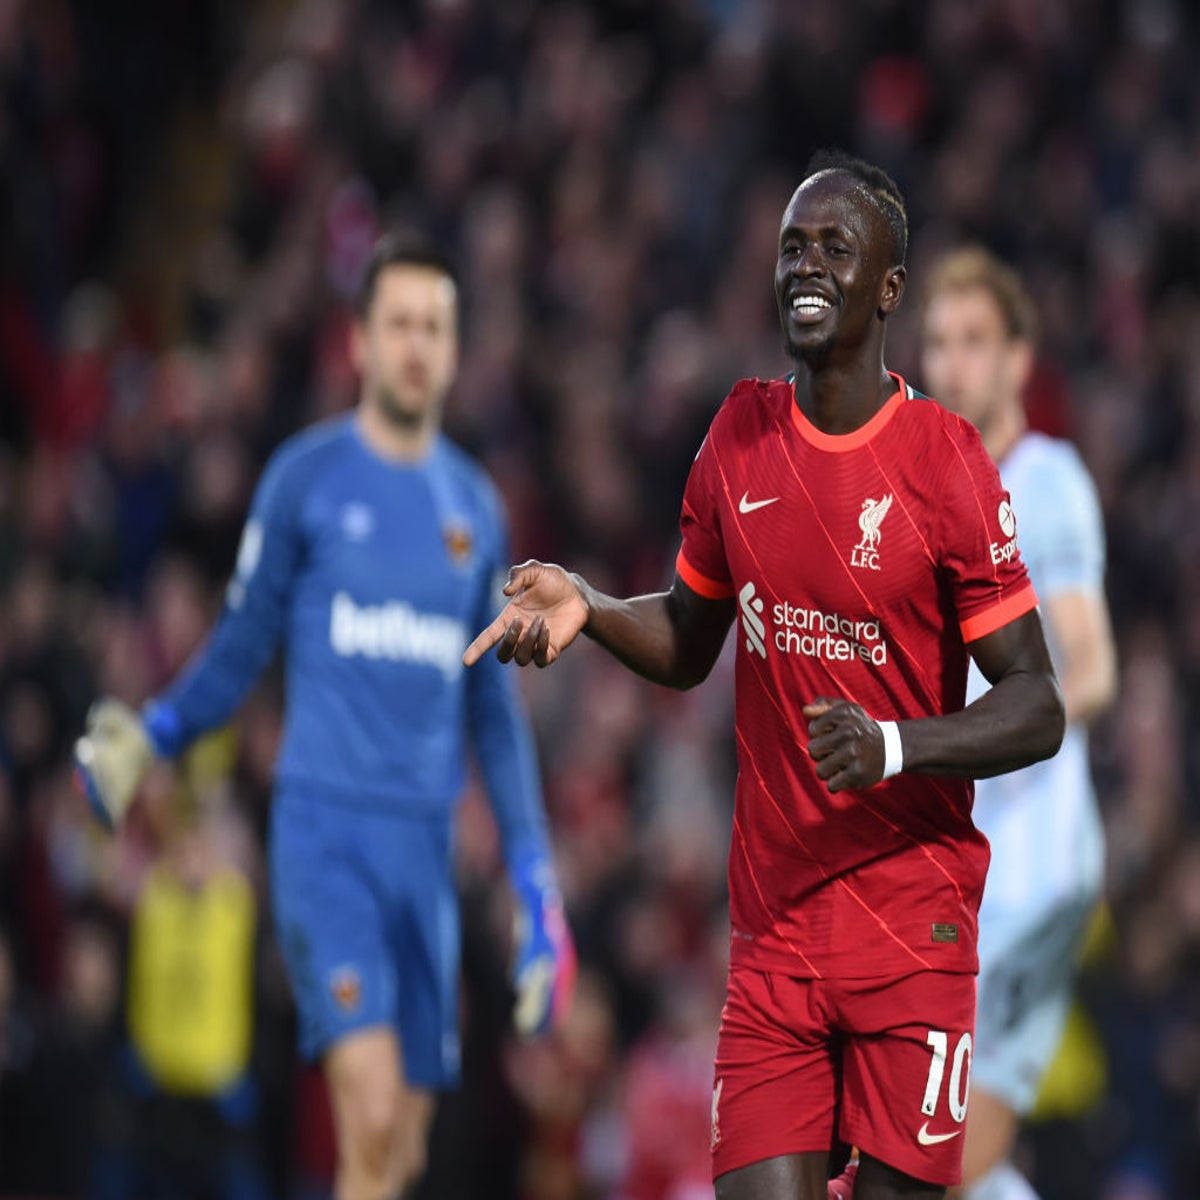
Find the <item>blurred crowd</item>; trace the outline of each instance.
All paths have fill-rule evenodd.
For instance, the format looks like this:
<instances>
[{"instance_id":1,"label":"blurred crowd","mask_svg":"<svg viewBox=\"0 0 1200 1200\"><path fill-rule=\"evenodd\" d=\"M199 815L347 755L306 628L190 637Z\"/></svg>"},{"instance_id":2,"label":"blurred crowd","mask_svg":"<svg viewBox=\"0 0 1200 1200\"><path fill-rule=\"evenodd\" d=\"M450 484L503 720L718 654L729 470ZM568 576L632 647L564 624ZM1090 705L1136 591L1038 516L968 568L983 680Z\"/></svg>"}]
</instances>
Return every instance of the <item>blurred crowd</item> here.
<instances>
[{"instance_id":1,"label":"blurred crowd","mask_svg":"<svg viewBox=\"0 0 1200 1200\"><path fill-rule=\"evenodd\" d=\"M622 595L670 580L683 482L707 424L734 379L785 371L771 285L779 216L811 150L837 143L887 167L908 197L911 292L889 335L889 364L916 383L920 280L931 256L965 238L980 239L1022 269L1041 307L1041 360L1028 400L1034 425L1075 439L1097 480L1105 511L1122 690L1093 735L1094 763L1109 836L1109 879L1069 1032L1020 1160L1047 1200L1169 1200L1200 1195L1200 371L1200 28L1184 0L573 0L291 0L2 0L0 21L0 1195L320 1197L332 1170L328 1109L318 1076L295 1060L291 1006L269 920L262 842L281 712L278 679L267 677L232 725L150 779L126 831L110 839L90 821L72 782L69 747L97 693L141 703L188 659L217 613L258 469L282 436L355 402L347 344L353 289L372 238L393 223L428 229L453 249L466 279L463 368L447 427L490 468L508 502L515 554L561 560ZM646 686L588 645L522 682L535 721L561 877L583 964L578 1001L564 1030L540 1044L518 1045L507 1031L508 898L489 812L477 785L464 798L458 850L466 930L464 1090L441 1108L426 1196L680 1200L708 1196L708 1104L725 962L724 873L733 787L731 639L710 683L683 696Z\"/></svg>"}]
</instances>

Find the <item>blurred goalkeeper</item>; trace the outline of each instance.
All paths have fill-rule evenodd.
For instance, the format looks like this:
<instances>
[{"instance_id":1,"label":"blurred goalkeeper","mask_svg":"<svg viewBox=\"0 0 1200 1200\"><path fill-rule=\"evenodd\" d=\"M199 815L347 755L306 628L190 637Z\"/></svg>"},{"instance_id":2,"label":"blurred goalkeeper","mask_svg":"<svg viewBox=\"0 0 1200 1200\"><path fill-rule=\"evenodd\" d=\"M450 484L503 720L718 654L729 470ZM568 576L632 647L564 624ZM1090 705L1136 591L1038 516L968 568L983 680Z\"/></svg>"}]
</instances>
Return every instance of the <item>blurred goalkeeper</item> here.
<instances>
[{"instance_id":1,"label":"blurred goalkeeper","mask_svg":"<svg viewBox=\"0 0 1200 1200\"><path fill-rule=\"evenodd\" d=\"M444 255L422 242L386 236L375 248L362 287L352 347L363 381L357 410L296 435L274 453L257 488L222 616L210 639L173 687L136 713L112 698L96 703L75 754L90 802L107 826L119 824L153 756L175 757L196 737L228 720L282 641L285 650L287 713L272 810L269 854L275 916L299 1011L302 1054L321 1061L329 1084L338 1138L337 1200L382 1200L399 1195L422 1174L436 1091L456 1086L459 1076L457 1001L460 935L451 864L453 812L464 782L469 737L492 799L519 914L515 1021L524 1035L545 1030L569 1001L575 959L552 869L531 737L509 673L495 659L466 674L460 662L470 631L491 620L509 555L502 505L483 471L440 434L441 409L459 362L457 280Z\"/></svg>"}]
</instances>

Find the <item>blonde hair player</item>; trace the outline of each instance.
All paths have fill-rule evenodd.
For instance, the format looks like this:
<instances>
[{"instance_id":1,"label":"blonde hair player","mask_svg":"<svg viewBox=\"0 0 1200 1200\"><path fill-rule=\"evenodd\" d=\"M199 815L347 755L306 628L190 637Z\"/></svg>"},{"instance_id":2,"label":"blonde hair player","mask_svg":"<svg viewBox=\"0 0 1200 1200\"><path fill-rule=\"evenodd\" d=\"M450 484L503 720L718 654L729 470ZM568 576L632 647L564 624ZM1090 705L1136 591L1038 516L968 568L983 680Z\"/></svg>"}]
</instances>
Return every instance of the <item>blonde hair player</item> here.
<instances>
[{"instance_id":1,"label":"blonde hair player","mask_svg":"<svg viewBox=\"0 0 1200 1200\"><path fill-rule=\"evenodd\" d=\"M1009 1160L1021 1119L1033 1106L1038 1084L1061 1035L1070 999L1076 952L1103 885L1103 833L1089 772L1086 723L1112 701L1116 685L1115 657L1103 585L1105 554L1101 513L1092 481L1072 445L1028 430L1022 398L1034 363L1036 317L1033 302L1016 273L981 247L965 247L936 263L927 286L923 325L923 380L944 404L976 425L1011 497L1013 532L995 547L1000 556L1017 545L1041 600L1050 650L1061 681L1068 724L1062 747L1052 759L976 785L974 820L991 842L992 858L980 914L978 1003L971 1103L964 1146L964 1195L972 1200L1035 1200L1035 1191ZM967 697L979 695L987 683L972 671Z\"/></svg>"}]
</instances>

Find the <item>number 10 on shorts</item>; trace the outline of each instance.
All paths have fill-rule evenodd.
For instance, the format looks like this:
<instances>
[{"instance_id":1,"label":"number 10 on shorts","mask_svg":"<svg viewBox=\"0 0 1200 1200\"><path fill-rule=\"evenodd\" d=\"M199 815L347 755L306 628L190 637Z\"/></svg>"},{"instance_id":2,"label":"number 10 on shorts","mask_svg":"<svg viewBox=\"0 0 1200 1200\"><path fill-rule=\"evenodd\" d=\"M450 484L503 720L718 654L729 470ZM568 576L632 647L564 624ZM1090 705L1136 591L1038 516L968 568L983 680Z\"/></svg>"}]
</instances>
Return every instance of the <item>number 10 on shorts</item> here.
<instances>
[{"instance_id":1,"label":"number 10 on shorts","mask_svg":"<svg viewBox=\"0 0 1200 1200\"><path fill-rule=\"evenodd\" d=\"M967 1032L962 1034L954 1050L947 1093L947 1098L950 1115L956 1123L961 1123L965 1117L967 1109L972 1042L971 1034ZM949 1042L948 1034L944 1031L930 1030L927 1035L927 1045L932 1049L932 1058L921 1108L921 1112L927 1116L934 1116L944 1076Z\"/></svg>"}]
</instances>

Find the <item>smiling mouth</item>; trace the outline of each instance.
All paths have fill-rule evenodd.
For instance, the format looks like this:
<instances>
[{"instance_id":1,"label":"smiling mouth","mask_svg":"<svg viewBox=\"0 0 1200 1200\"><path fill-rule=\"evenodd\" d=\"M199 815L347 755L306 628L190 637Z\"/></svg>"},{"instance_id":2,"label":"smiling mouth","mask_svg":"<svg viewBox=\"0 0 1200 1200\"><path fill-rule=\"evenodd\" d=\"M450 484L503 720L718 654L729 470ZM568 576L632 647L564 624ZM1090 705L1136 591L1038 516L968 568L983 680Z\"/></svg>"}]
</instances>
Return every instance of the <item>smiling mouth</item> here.
<instances>
[{"instance_id":1,"label":"smiling mouth","mask_svg":"<svg viewBox=\"0 0 1200 1200\"><path fill-rule=\"evenodd\" d=\"M793 296L788 306L788 310L792 316L808 320L818 320L835 307L833 302L823 296L811 294L800 294Z\"/></svg>"}]
</instances>

